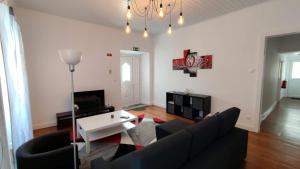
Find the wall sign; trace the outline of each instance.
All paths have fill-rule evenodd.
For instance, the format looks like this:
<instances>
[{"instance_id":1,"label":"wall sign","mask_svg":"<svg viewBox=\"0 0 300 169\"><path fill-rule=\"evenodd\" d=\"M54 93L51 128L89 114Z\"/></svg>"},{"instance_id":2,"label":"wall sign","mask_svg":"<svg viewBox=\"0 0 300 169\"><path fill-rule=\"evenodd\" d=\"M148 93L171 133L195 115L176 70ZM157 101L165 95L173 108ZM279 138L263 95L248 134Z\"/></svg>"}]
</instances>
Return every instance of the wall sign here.
<instances>
[{"instance_id":1,"label":"wall sign","mask_svg":"<svg viewBox=\"0 0 300 169\"><path fill-rule=\"evenodd\" d=\"M183 58L177 59L173 59L173 70L183 70L184 73L189 74L190 74L190 77L197 77L197 70L200 69L212 69L212 55L210 55L198 56L197 52L191 52L191 50L184 50Z\"/></svg>"}]
</instances>

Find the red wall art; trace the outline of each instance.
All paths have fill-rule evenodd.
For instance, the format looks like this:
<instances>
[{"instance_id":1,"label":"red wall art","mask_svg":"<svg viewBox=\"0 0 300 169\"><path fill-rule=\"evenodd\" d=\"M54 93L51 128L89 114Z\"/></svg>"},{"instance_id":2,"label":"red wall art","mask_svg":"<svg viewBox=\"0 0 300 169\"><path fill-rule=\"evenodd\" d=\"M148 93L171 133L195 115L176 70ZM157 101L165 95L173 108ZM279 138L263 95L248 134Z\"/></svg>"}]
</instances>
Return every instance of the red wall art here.
<instances>
[{"instance_id":1,"label":"red wall art","mask_svg":"<svg viewBox=\"0 0 300 169\"><path fill-rule=\"evenodd\" d=\"M173 59L173 70L183 70L184 73L186 73L190 74L190 77L197 77L197 70L200 69L212 69L212 55L210 55L198 56L197 52L192 52L189 50L184 50L183 58L177 59Z\"/></svg>"}]
</instances>

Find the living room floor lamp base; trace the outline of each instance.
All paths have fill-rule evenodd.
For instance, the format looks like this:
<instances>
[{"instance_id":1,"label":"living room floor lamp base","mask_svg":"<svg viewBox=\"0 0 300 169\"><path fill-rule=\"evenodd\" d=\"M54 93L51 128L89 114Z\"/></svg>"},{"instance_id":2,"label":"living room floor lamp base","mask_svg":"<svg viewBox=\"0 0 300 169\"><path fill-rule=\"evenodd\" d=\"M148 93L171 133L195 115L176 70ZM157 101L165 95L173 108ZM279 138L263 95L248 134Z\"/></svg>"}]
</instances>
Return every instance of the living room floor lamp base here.
<instances>
[{"instance_id":1,"label":"living room floor lamp base","mask_svg":"<svg viewBox=\"0 0 300 169\"><path fill-rule=\"evenodd\" d=\"M81 61L82 57L82 53L79 51L72 49L64 49L58 51L58 54L61 60L69 66L69 70L71 74L71 99L72 115L73 133L73 137L74 155L74 169L77 169L77 157L76 142L76 133L75 128L76 130L75 123L75 119L74 100L74 85L73 74L75 70L75 65L76 65Z\"/></svg>"}]
</instances>

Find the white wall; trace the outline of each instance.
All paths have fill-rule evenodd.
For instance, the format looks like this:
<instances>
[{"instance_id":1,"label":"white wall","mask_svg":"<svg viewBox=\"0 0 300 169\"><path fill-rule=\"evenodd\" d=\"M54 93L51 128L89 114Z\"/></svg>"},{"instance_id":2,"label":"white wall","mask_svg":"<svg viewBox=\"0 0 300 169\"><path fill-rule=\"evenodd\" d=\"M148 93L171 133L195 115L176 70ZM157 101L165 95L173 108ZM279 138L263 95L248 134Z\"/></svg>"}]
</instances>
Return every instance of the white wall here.
<instances>
[{"instance_id":1,"label":"white wall","mask_svg":"<svg viewBox=\"0 0 300 169\"><path fill-rule=\"evenodd\" d=\"M300 51L300 34L290 34L292 35L288 35L281 37L276 38L279 40L279 52L283 53L290 52Z\"/></svg>"},{"instance_id":2,"label":"white wall","mask_svg":"<svg viewBox=\"0 0 300 169\"><path fill-rule=\"evenodd\" d=\"M14 7L16 6L16 4L14 0L4 0L4 4L5 2L6 4L11 6Z\"/></svg>"},{"instance_id":3,"label":"white wall","mask_svg":"<svg viewBox=\"0 0 300 169\"><path fill-rule=\"evenodd\" d=\"M280 57L282 64L281 80L281 83L283 80L287 80L287 79L288 63L286 59L286 57L281 54L280 53ZM283 98L287 97L287 89L281 88L280 91L280 99L284 99Z\"/></svg>"},{"instance_id":4,"label":"white wall","mask_svg":"<svg viewBox=\"0 0 300 169\"><path fill-rule=\"evenodd\" d=\"M263 121L274 109L280 97L280 87L279 89L280 83L280 73L279 75L280 69L280 62L281 62L279 54L279 42L277 38L268 38L266 42L266 46L265 63L264 67L263 84L262 104L261 117Z\"/></svg>"},{"instance_id":5,"label":"white wall","mask_svg":"<svg viewBox=\"0 0 300 169\"><path fill-rule=\"evenodd\" d=\"M279 77L279 67L280 65L279 48L277 39L272 38L268 38L267 40L266 51L266 55L264 69L264 80L263 78L264 83L263 90L262 111L263 112L267 111L275 102L277 102L278 97L277 96Z\"/></svg>"},{"instance_id":6,"label":"white wall","mask_svg":"<svg viewBox=\"0 0 300 169\"><path fill-rule=\"evenodd\" d=\"M87 23L25 9L18 8L15 10L21 27L23 36L29 81L30 94L34 128L48 127L54 125L56 121L55 116L56 113L70 110L70 76L67 65L62 63L57 55L58 50L64 48L73 48L81 50L84 56L82 61L76 68L74 80L75 80L75 90L80 91L100 89L105 89L106 102L119 108L121 107L120 65L120 49L130 49L134 46L138 46L144 51L152 53L152 44L151 39L146 39L142 38L141 34L134 34L126 35L123 30L116 29ZM112 53L114 57L107 57L106 53ZM109 75L109 69L113 71Z\"/></svg>"},{"instance_id":7,"label":"white wall","mask_svg":"<svg viewBox=\"0 0 300 169\"><path fill-rule=\"evenodd\" d=\"M300 14L299 8L300 4L300 0L276 0L248 8L204 22L182 28L177 30L170 36L166 34L159 35L155 40L154 53L154 104L165 107L165 94L167 91L178 90L182 91L187 88L192 90L192 92L212 95L212 112L221 111L229 107L234 106L240 107L242 110L238 125L245 128L255 131L259 131L259 121L261 98L261 92L264 58L264 40L265 36L285 33L292 31L300 32L299 18ZM208 54L213 54L213 70L198 70L198 78L192 78L180 71L172 71L172 59L181 57L183 49L190 49L197 52L201 55Z\"/></svg>"}]
</instances>

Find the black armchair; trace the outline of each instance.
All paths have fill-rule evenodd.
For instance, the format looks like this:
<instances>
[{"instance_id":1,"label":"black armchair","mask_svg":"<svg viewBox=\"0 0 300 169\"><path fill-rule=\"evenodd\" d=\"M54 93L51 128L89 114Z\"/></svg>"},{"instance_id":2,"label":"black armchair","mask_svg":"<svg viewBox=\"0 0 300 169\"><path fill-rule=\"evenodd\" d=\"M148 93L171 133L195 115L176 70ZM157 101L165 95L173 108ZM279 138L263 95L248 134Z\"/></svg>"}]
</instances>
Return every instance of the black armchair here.
<instances>
[{"instance_id":1,"label":"black armchair","mask_svg":"<svg viewBox=\"0 0 300 169\"><path fill-rule=\"evenodd\" d=\"M25 143L17 149L16 156L18 169L74 169L74 148L70 141L69 131L61 131L56 133L50 134L33 139ZM77 160L77 166L81 165L78 156L78 149L76 146Z\"/></svg>"}]
</instances>

